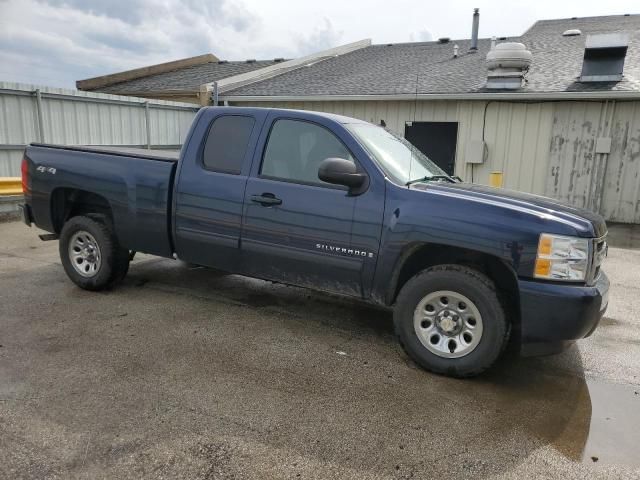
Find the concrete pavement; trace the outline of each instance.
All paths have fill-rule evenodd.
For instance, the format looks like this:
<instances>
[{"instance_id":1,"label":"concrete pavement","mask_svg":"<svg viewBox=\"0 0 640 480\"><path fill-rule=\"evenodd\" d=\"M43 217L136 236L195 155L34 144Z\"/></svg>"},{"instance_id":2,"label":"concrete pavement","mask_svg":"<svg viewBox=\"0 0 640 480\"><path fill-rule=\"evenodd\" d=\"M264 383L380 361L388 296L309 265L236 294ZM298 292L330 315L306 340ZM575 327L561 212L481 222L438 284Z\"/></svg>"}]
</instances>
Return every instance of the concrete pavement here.
<instances>
[{"instance_id":1,"label":"concrete pavement","mask_svg":"<svg viewBox=\"0 0 640 480\"><path fill-rule=\"evenodd\" d=\"M640 251L611 248L604 268L613 282L608 314L593 336L555 357L525 359L506 357L489 374L467 382L441 377L420 370L403 354L393 335L390 313L336 297L187 266L179 262L138 255L124 284L110 292L94 293L79 290L65 277L57 253L57 242L40 242L36 231L16 222L0 225L0 478L534 478L640 478Z\"/></svg>"}]
</instances>

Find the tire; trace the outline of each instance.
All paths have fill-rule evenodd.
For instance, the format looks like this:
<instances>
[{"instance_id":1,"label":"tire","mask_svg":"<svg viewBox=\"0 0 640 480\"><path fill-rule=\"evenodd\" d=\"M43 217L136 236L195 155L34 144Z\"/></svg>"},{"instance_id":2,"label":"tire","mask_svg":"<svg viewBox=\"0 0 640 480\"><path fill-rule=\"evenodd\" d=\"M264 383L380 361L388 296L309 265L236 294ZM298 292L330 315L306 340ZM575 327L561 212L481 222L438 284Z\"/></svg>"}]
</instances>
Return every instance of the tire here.
<instances>
[{"instance_id":1,"label":"tire","mask_svg":"<svg viewBox=\"0 0 640 480\"><path fill-rule=\"evenodd\" d=\"M67 275L76 285L86 290L97 291L112 287L123 279L128 271L129 263L129 252L120 246L114 234L110 222L102 215L92 214L88 216L79 216L73 217L66 222L61 231L59 242L59 250L61 261Z\"/></svg>"},{"instance_id":2,"label":"tire","mask_svg":"<svg viewBox=\"0 0 640 480\"><path fill-rule=\"evenodd\" d=\"M458 265L441 265L426 269L409 280L402 288L397 298L394 313L395 332L404 350L418 365L431 372L458 378L475 377L493 365L508 344L510 326L494 284L487 276L469 267Z\"/></svg>"}]
</instances>

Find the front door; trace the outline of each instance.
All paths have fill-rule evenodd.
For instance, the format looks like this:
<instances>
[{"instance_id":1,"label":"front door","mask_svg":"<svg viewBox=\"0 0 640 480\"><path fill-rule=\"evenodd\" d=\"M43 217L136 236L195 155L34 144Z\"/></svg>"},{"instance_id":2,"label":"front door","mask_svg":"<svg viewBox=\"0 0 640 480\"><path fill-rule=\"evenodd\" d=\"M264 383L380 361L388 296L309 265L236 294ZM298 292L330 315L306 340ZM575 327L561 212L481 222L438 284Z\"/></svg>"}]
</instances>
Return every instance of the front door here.
<instances>
[{"instance_id":1,"label":"front door","mask_svg":"<svg viewBox=\"0 0 640 480\"><path fill-rule=\"evenodd\" d=\"M358 212L362 197L350 195L346 188L325 183L318 179L318 167L325 158L336 157L355 161L346 146L325 126L300 119L277 119L272 124L262 158L256 175L249 178L246 189L241 246L244 270L249 275L358 297L362 296L362 279L364 271L374 271L376 252L357 240L353 242L354 216Z\"/></svg>"}]
</instances>

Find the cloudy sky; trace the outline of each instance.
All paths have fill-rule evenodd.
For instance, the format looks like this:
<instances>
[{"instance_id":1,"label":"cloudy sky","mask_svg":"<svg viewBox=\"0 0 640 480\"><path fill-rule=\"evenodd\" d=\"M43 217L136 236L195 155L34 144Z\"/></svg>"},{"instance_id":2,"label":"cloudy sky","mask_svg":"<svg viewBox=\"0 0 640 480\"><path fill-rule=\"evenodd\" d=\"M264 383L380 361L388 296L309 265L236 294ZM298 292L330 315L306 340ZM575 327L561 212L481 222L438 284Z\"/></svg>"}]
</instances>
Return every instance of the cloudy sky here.
<instances>
[{"instance_id":1,"label":"cloudy sky","mask_svg":"<svg viewBox=\"0 0 640 480\"><path fill-rule=\"evenodd\" d=\"M294 0L0 0L0 80L73 88L75 80L210 52L222 59L239 60L254 58L294 57L365 38L371 38L376 43L418 41L441 37L469 38L473 7L480 7L480 37L519 35L537 19L630 13L640 13L640 4L635 0L598 0L478 1L458 0L454 2L419 0L330 0L315 1Z\"/></svg>"}]
</instances>

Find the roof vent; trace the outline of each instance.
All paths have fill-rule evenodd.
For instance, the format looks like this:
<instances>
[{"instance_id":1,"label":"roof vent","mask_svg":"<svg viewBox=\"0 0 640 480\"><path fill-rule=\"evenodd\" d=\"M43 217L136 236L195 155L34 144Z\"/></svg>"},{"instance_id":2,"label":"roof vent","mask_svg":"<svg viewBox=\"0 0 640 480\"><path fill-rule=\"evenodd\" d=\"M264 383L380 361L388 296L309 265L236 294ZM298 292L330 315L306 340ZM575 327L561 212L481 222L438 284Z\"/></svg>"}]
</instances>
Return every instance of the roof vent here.
<instances>
[{"instance_id":1,"label":"roof vent","mask_svg":"<svg viewBox=\"0 0 640 480\"><path fill-rule=\"evenodd\" d=\"M256 59L248 59L247 58L246 63L256 63Z\"/></svg>"},{"instance_id":2,"label":"roof vent","mask_svg":"<svg viewBox=\"0 0 640 480\"><path fill-rule=\"evenodd\" d=\"M286 60L282 57L277 57L279 58L275 58L273 61L276 63L284 62Z\"/></svg>"},{"instance_id":3,"label":"roof vent","mask_svg":"<svg viewBox=\"0 0 640 480\"><path fill-rule=\"evenodd\" d=\"M562 34L562 36L578 36L582 34L581 30L577 29L567 29L569 30L565 30Z\"/></svg>"},{"instance_id":4,"label":"roof vent","mask_svg":"<svg viewBox=\"0 0 640 480\"><path fill-rule=\"evenodd\" d=\"M607 82L618 81L622 79L625 58L628 47L628 35L620 33L610 33L604 34L588 35L585 44L585 48L583 64L580 79L581 82Z\"/></svg>"},{"instance_id":5,"label":"roof vent","mask_svg":"<svg viewBox=\"0 0 640 480\"><path fill-rule=\"evenodd\" d=\"M219 59L218 64L225 64L229 63L228 60L220 60Z\"/></svg>"},{"instance_id":6,"label":"roof vent","mask_svg":"<svg viewBox=\"0 0 640 480\"><path fill-rule=\"evenodd\" d=\"M487 53L486 64L489 71L487 81L486 87L490 89L518 89L522 87L522 82L527 71L532 61L532 54L522 43L510 42L506 42L497 45Z\"/></svg>"},{"instance_id":7,"label":"roof vent","mask_svg":"<svg viewBox=\"0 0 640 480\"><path fill-rule=\"evenodd\" d=\"M442 37L438 39L438 43L443 44L445 44L450 42L450 37Z\"/></svg>"}]
</instances>

